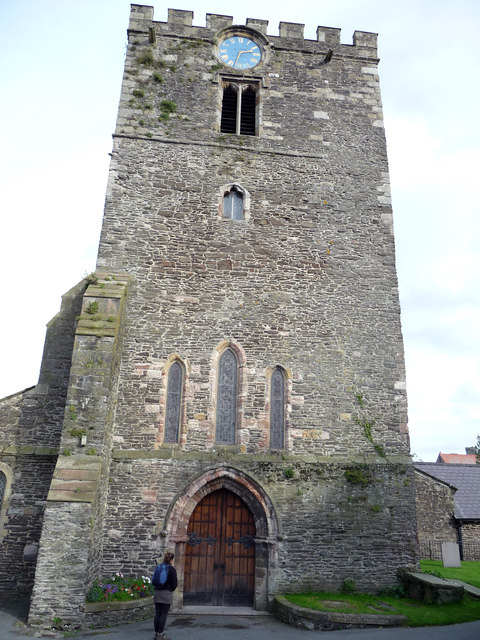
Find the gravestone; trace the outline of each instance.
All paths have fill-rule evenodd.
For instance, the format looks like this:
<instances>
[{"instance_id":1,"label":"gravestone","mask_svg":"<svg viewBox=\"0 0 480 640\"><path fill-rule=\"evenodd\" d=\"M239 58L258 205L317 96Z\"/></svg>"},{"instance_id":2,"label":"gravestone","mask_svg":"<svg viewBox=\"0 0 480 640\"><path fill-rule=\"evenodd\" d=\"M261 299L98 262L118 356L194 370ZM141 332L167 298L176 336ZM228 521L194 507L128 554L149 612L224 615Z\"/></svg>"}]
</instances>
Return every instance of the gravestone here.
<instances>
[{"instance_id":1,"label":"gravestone","mask_svg":"<svg viewBox=\"0 0 480 640\"><path fill-rule=\"evenodd\" d=\"M459 548L458 544L454 542L442 542L442 559L444 567L461 567Z\"/></svg>"}]
</instances>

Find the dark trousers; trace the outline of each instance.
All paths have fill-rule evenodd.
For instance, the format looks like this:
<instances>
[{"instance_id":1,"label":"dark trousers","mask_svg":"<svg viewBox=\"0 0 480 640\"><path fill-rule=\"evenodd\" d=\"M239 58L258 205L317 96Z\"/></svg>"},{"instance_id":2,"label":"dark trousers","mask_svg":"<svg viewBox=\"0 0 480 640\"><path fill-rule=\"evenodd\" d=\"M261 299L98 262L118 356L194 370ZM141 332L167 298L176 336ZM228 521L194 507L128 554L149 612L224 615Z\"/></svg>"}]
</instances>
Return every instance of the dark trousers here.
<instances>
[{"instance_id":1,"label":"dark trousers","mask_svg":"<svg viewBox=\"0 0 480 640\"><path fill-rule=\"evenodd\" d=\"M154 627L155 633L161 633L164 631L167 615L171 605L162 603L155 603L155 610Z\"/></svg>"}]
</instances>

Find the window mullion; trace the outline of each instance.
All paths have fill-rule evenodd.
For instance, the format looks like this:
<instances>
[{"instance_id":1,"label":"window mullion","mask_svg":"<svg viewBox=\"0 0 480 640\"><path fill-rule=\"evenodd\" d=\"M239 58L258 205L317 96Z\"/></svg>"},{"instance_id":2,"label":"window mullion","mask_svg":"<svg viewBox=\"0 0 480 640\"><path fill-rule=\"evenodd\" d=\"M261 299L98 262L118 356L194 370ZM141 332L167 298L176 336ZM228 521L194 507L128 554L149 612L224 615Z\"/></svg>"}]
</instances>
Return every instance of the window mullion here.
<instances>
[{"instance_id":1,"label":"window mullion","mask_svg":"<svg viewBox=\"0 0 480 640\"><path fill-rule=\"evenodd\" d=\"M240 135L241 127L241 114L242 92L242 86L238 87L237 99L237 103L236 124L236 135Z\"/></svg>"}]
</instances>

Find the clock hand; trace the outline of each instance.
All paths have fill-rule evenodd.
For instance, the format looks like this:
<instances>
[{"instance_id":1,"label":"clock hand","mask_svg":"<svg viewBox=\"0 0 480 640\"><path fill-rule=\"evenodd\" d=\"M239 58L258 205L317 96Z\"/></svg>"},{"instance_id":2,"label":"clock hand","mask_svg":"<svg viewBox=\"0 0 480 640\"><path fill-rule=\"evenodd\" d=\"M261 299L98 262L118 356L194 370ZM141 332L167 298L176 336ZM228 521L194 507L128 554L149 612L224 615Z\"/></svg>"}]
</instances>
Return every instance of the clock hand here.
<instances>
[{"instance_id":1,"label":"clock hand","mask_svg":"<svg viewBox=\"0 0 480 640\"><path fill-rule=\"evenodd\" d=\"M250 53L254 51L255 49L255 47L251 48L253 49L247 50L243 50L238 52L235 61L234 66L236 65L240 56L241 55L245 53Z\"/></svg>"}]
</instances>

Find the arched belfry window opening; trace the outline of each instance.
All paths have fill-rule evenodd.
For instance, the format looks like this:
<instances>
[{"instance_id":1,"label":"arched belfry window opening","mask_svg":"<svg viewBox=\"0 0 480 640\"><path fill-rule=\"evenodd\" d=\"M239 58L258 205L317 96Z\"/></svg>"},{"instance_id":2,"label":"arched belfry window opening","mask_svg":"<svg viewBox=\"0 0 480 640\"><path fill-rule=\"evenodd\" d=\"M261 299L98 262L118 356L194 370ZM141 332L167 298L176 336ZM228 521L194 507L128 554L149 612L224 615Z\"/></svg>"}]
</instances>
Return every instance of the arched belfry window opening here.
<instances>
[{"instance_id":1,"label":"arched belfry window opening","mask_svg":"<svg viewBox=\"0 0 480 640\"><path fill-rule=\"evenodd\" d=\"M240 135L255 135L256 131L256 91L251 86L247 86L241 94L240 121Z\"/></svg>"},{"instance_id":2,"label":"arched belfry window opening","mask_svg":"<svg viewBox=\"0 0 480 640\"><path fill-rule=\"evenodd\" d=\"M250 84L229 83L224 86L222 103L221 124L220 128L222 133L227 133L239 135L256 135L257 109L257 91L255 87Z\"/></svg>"},{"instance_id":3,"label":"arched belfry window opening","mask_svg":"<svg viewBox=\"0 0 480 640\"><path fill-rule=\"evenodd\" d=\"M223 217L228 219L237 220L244 220L244 194L235 184L229 191L225 192L223 200Z\"/></svg>"},{"instance_id":4,"label":"arched belfry window opening","mask_svg":"<svg viewBox=\"0 0 480 640\"><path fill-rule=\"evenodd\" d=\"M278 367L272 372L271 379L270 404L270 448L275 449L283 449L285 442L285 375L282 369Z\"/></svg>"},{"instance_id":5,"label":"arched belfry window opening","mask_svg":"<svg viewBox=\"0 0 480 640\"><path fill-rule=\"evenodd\" d=\"M170 367L168 372L167 393L165 419L165 424L164 443L178 443L182 409L182 403L184 380L184 370L179 361L174 361Z\"/></svg>"},{"instance_id":6,"label":"arched belfry window opening","mask_svg":"<svg viewBox=\"0 0 480 640\"><path fill-rule=\"evenodd\" d=\"M237 356L231 348L227 348L220 357L218 367L217 399L216 406L216 442L220 444L235 444L235 439L237 419L238 374L238 363Z\"/></svg>"},{"instance_id":7,"label":"arched belfry window opening","mask_svg":"<svg viewBox=\"0 0 480 640\"><path fill-rule=\"evenodd\" d=\"M236 127L237 119L238 86L228 84L224 90L222 103L221 126L221 132L233 134L237 133Z\"/></svg>"}]
</instances>

